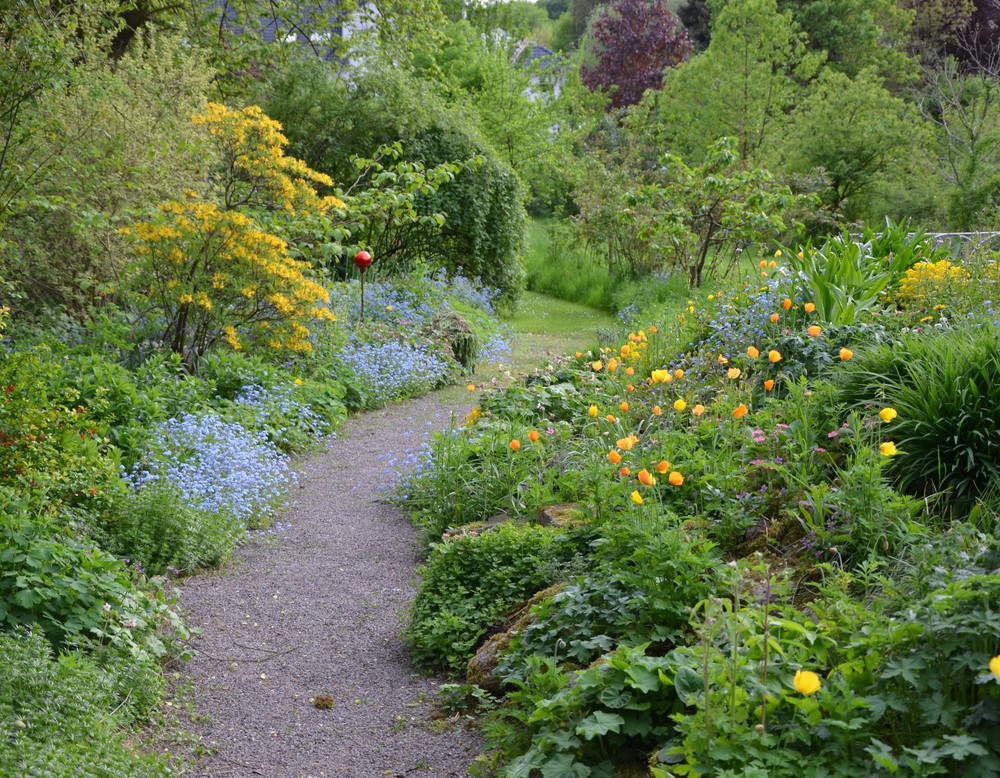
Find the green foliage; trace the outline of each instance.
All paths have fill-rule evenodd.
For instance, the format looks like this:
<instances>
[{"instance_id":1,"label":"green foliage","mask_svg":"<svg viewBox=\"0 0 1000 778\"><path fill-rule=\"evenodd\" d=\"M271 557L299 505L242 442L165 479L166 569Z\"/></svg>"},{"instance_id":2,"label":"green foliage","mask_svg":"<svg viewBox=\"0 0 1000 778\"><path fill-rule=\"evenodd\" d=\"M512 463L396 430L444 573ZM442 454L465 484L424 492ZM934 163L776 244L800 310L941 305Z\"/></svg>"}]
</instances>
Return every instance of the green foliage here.
<instances>
[{"instance_id":1,"label":"green foliage","mask_svg":"<svg viewBox=\"0 0 1000 778\"><path fill-rule=\"evenodd\" d=\"M35 623L56 648L78 645L108 650L115 655L144 661L165 658L173 649L171 639L187 635L163 590L136 580L135 575L121 560L99 549L90 541L77 539L30 518L15 504L8 504L0 535L4 545L0 555L0 623L9 626L30 626ZM172 638L167 638L160 633L165 625L177 630Z\"/></svg>"},{"instance_id":2,"label":"green foliage","mask_svg":"<svg viewBox=\"0 0 1000 778\"><path fill-rule=\"evenodd\" d=\"M427 563L420 571L423 583L414 603L408 637L414 660L420 665L443 668L453 672L461 672L486 628L499 619L509 610L549 584L559 575L559 565L575 553L575 547L563 530L508 522L481 533L474 531L458 533L433 546Z\"/></svg>"},{"instance_id":3,"label":"green foliage","mask_svg":"<svg viewBox=\"0 0 1000 778\"><path fill-rule=\"evenodd\" d=\"M826 67L791 112L788 130L778 139L772 139L776 155L784 161L779 168L788 173L806 174L821 169L829 183L829 190L823 194L825 208L850 220L866 213L867 193L891 169L911 154L915 136L920 130L920 124L911 106L900 97L892 95L872 69L866 69L852 77Z\"/></svg>"},{"instance_id":4,"label":"green foliage","mask_svg":"<svg viewBox=\"0 0 1000 778\"><path fill-rule=\"evenodd\" d=\"M0 633L0 660L4 668L4 677L0 684L0 733L5 745L0 751L0 773L5 775L38 776L98 775L116 778L162 778L170 774L165 764L126 745L126 736L117 730L139 711L134 704L123 704L130 694L152 703L158 698L162 681L156 675L128 665L103 668L77 653L64 653L56 657L40 633L18 630L10 634Z\"/></svg>"},{"instance_id":5,"label":"green foliage","mask_svg":"<svg viewBox=\"0 0 1000 778\"><path fill-rule=\"evenodd\" d=\"M893 460L894 482L905 492L922 496L940 492L943 504L964 513L971 509L976 498L997 488L1000 469L997 415L1000 405L996 390L1000 376L1000 338L991 327L965 330L903 335L898 342L873 348L848 362L839 376L841 401L857 409L871 403L895 408L899 415L881 433L895 444L900 453Z\"/></svg>"},{"instance_id":6,"label":"green foliage","mask_svg":"<svg viewBox=\"0 0 1000 778\"><path fill-rule=\"evenodd\" d=\"M102 548L118 557L140 562L148 574L159 575L175 571L188 572L216 565L229 554L239 541L245 537L245 526L243 521L223 511L206 511L185 501L178 487L167 482L153 482L136 492L130 491L121 497L110 513L94 530Z\"/></svg>"},{"instance_id":7,"label":"green foliage","mask_svg":"<svg viewBox=\"0 0 1000 778\"><path fill-rule=\"evenodd\" d=\"M854 324L862 312L878 309L912 266L921 261L931 262L952 256L945 246L934 246L923 231L911 232L908 225L887 222L885 229L879 232L868 229L856 240L846 228L842 235L829 239L818 250L807 244L796 254L788 252L787 260L793 273L787 282L790 293L795 298L813 302L820 321L836 325Z\"/></svg>"}]
</instances>

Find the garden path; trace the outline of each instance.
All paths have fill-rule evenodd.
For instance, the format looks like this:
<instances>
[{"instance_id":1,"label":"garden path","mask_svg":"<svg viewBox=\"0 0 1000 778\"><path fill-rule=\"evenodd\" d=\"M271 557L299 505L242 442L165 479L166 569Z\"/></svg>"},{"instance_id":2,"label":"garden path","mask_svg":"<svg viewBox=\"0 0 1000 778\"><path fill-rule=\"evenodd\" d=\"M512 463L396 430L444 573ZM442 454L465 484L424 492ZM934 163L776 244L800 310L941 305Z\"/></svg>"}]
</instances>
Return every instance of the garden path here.
<instances>
[{"instance_id":1,"label":"garden path","mask_svg":"<svg viewBox=\"0 0 1000 778\"><path fill-rule=\"evenodd\" d=\"M328 446L305 460L294 506L268 541L247 544L227 570L190 578L182 587L182 605L203 634L193 642L198 654L181 673L190 684L190 708L201 721L194 726L202 748L210 751L192 767L190 774L215 778L266 776L273 778L362 778L416 776L439 778L464 776L479 747L478 735L458 727L434 727L428 716L437 682L414 672L400 637L408 607L416 593L417 539L405 516L381 500L377 486L388 478L388 451L416 450L428 432L447 427L453 413L464 415L471 406L469 397L446 392L350 418ZM321 693L332 698L332 707L323 710L313 703Z\"/></svg>"}]
</instances>

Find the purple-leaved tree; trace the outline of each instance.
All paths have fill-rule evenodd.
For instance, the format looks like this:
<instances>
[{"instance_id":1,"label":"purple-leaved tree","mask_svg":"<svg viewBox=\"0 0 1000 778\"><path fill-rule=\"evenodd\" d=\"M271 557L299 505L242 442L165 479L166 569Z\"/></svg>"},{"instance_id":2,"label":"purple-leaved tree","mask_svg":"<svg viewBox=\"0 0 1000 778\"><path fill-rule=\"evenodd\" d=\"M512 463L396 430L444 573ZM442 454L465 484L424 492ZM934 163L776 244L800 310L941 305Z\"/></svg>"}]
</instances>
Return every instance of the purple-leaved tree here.
<instances>
[{"instance_id":1,"label":"purple-leaved tree","mask_svg":"<svg viewBox=\"0 0 1000 778\"><path fill-rule=\"evenodd\" d=\"M691 53L693 46L690 37L675 15L669 11L664 0L616 0L598 11L590 24L589 33L593 54L592 61L581 66L581 81L594 92L600 89L611 91L612 107L619 108L637 103L647 89L659 89L662 84L664 70L681 62Z\"/></svg>"}]
</instances>

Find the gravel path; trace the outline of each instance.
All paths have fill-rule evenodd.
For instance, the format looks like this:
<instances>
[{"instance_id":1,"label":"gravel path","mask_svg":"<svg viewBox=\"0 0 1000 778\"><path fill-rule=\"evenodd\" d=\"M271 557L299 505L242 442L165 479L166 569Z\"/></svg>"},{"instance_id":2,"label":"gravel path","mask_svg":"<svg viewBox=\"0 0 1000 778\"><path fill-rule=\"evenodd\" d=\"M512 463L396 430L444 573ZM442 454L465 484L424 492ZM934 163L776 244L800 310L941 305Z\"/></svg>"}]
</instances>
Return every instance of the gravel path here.
<instances>
[{"instance_id":1,"label":"gravel path","mask_svg":"<svg viewBox=\"0 0 1000 778\"><path fill-rule=\"evenodd\" d=\"M476 734L454 726L438 733L427 717L437 682L414 673L399 635L415 592L418 549L414 531L398 510L378 500L377 485L385 480L388 453L418 447L429 430L446 428L453 412L463 416L468 408L456 409L431 396L349 419L327 448L303 462L304 487L296 492L296 506L281 520L291 528L245 546L226 572L193 577L183 585L181 601L192 623L205 631L193 644L199 653L182 671L193 684L192 700L195 712L207 717L196 732L212 753L196 762L193 775L232 778L250 776L277 778L362 778L412 776L463 777L480 744ZM332 697L333 707L322 710L309 701L321 693Z\"/></svg>"}]
</instances>

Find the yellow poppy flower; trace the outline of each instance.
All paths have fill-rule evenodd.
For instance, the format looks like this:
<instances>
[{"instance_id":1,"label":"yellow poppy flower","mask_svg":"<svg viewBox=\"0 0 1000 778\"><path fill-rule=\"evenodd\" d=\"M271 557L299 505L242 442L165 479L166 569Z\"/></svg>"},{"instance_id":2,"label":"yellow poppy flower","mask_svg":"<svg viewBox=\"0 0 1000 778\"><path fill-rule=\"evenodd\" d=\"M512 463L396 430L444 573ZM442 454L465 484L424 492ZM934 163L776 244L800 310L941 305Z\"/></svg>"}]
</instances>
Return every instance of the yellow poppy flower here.
<instances>
[{"instance_id":1,"label":"yellow poppy flower","mask_svg":"<svg viewBox=\"0 0 1000 778\"><path fill-rule=\"evenodd\" d=\"M989 665L989 669L991 673L999 679L1000 679L1000 655L997 655L990 660Z\"/></svg>"},{"instance_id":2,"label":"yellow poppy flower","mask_svg":"<svg viewBox=\"0 0 1000 778\"><path fill-rule=\"evenodd\" d=\"M728 378L733 380L738 379L741 375L741 369L733 367L729 369L727 373Z\"/></svg>"},{"instance_id":3,"label":"yellow poppy flower","mask_svg":"<svg viewBox=\"0 0 1000 778\"><path fill-rule=\"evenodd\" d=\"M821 680L817 674L810 671L797 670L795 674L793 681L794 688L800 693L806 695L810 695L815 693L821 688L822 684Z\"/></svg>"},{"instance_id":4,"label":"yellow poppy flower","mask_svg":"<svg viewBox=\"0 0 1000 778\"><path fill-rule=\"evenodd\" d=\"M596 405L591 405L588 410L588 415L593 418L597 416L599 412Z\"/></svg>"},{"instance_id":5,"label":"yellow poppy flower","mask_svg":"<svg viewBox=\"0 0 1000 778\"><path fill-rule=\"evenodd\" d=\"M634 490L630 495L630 499L635 503L639 505L643 504L643 499L638 490Z\"/></svg>"},{"instance_id":6,"label":"yellow poppy flower","mask_svg":"<svg viewBox=\"0 0 1000 778\"><path fill-rule=\"evenodd\" d=\"M879 416L883 422L888 423L897 417L898 413L895 409L890 407L886 407L879 412Z\"/></svg>"},{"instance_id":7,"label":"yellow poppy flower","mask_svg":"<svg viewBox=\"0 0 1000 778\"><path fill-rule=\"evenodd\" d=\"M893 456L897 454L897 449L895 445L892 441L888 441L881 444L879 448L880 453L884 456L889 457Z\"/></svg>"},{"instance_id":8,"label":"yellow poppy flower","mask_svg":"<svg viewBox=\"0 0 1000 778\"><path fill-rule=\"evenodd\" d=\"M603 363L601 360L597 360L593 362L592 361L591 366L594 371L600 371L603 367Z\"/></svg>"},{"instance_id":9,"label":"yellow poppy flower","mask_svg":"<svg viewBox=\"0 0 1000 778\"><path fill-rule=\"evenodd\" d=\"M684 482L684 478L682 474L678 471L674 471L669 474L668 480L671 485L678 486L682 485Z\"/></svg>"},{"instance_id":10,"label":"yellow poppy flower","mask_svg":"<svg viewBox=\"0 0 1000 778\"><path fill-rule=\"evenodd\" d=\"M769 350L768 357L771 363L776 363L781 361L782 355L776 350Z\"/></svg>"},{"instance_id":11,"label":"yellow poppy flower","mask_svg":"<svg viewBox=\"0 0 1000 778\"><path fill-rule=\"evenodd\" d=\"M685 410L688 404L682 399L677 399L673 404L674 409L679 412Z\"/></svg>"},{"instance_id":12,"label":"yellow poppy flower","mask_svg":"<svg viewBox=\"0 0 1000 778\"><path fill-rule=\"evenodd\" d=\"M700 417L706 410L705 406L700 404L696 404L692 410L693 416Z\"/></svg>"},{"instance_id":13,"label":"yellow poppy flower","mask_svg":"<svg viewBox=\"0 0 1000 778\"><path fill-rule=\"evenodd\" d=\"M816 306L813 302L808 302L804 304L804 309L806 313L811 313L815 310Z\"/></svg>"},{"instance_id":14,"label":"yellow poppy flower","mask_svg":"<svg viewBox=\"0 0 1000 778\"><path fill-rule=\"evenodd\" d=\"M759 357L759 350L755 347L751 345L747 350L747 354L750 358L755 359Z\"/></svg>"}]
</instances>

